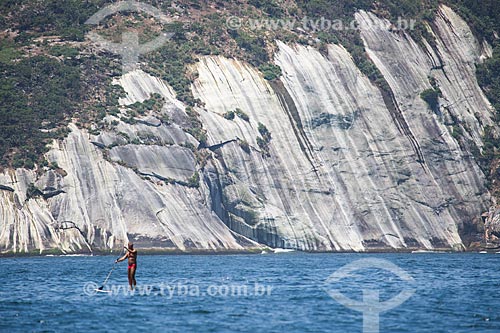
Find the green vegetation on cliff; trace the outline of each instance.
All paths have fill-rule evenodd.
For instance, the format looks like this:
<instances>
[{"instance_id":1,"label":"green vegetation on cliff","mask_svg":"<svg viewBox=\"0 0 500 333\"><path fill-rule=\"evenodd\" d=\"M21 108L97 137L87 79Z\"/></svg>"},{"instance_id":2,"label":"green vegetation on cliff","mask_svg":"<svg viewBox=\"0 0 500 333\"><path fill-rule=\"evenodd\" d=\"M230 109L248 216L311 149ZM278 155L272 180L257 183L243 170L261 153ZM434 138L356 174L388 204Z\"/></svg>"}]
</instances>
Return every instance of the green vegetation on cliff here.
<instances>
[{"instance_id":1,"label":"green vegetation on cliff","mask_svg":"<svg viewBox=\"0 0 500 333\"><path fill-rule=\"evenodd\" d=\"M479 84L485 93L495 110L495 127L487 127L484 129L482 150L476 148L473 152L488 180L488 186L495 197L500 198L500 135L499 131L500 119L500 39L497 37L500 32L500 15L499 4L497 0L455 0L453 1L447 1L460 15L466 19L475 35L479 40L483 39L489 42L493 49L492 57L486 60L481 64L477 65L477 69L476 73Z\"/></svg>"},{"instance_id":2,"label":"green vegetation on cliff","mask_svg":"<svg viewBox=\"0 0 500 333\"><path fill-rule=\"evenodd\" d=\"M497 44L493 51L493 56L489 59L485 60L483 64L478 65L477 70L477 75L478 81L490 101L494 107L496 111L496 122L500 122L500 43Z\"/></svg>"},{"instance_id":3,"label":"green vegetation on cliff","mask_svg":"<svg viewBox=\"0 0 500 333\"><path fill-rule=\"evenodd\" d=\"M58 126L74 113L81 100L80 70L71 62L60 61L46 56L34 56L27 58L22 58L15 62L11 61L0 63L0 74L2 78L0 85L0 152L2 166L7 166L33 168L35 163L45 163L41 159L41 154L47 151L46 144L52 139L62 137L66 134L64 127Z\"/></svg>"},{"instance_id":4,"label":"green vegetation on cliff","mask_svg":"<svg viewBox=\"0 0 500 333\"><path fill-rule=\"evenodd\" d=\"M147 41L164 32L174 32L173 37L160 48L141 57L142 68L168 82L176 92L178 99L189 105L190 132L204 145L206 134L196 115L195 106L204 106L192 96L191 85L198 75L191 69L201 55L222 55L243 60L258 68L266 80L277 80L281 75L281 69L272 63L276 39L312 45L326 53L328 43L342 43L352 55L360 70L382 89L388 89L387 82L365 52L364 46L357 30L332 31L304 31L283 29L251 29L246 25L230 28L226 24L229 17L236 16L242 19L280 19L324 18L348 23L353 20L355 12L359 10L372 11L396 24L398 17L416 19L416 30L409 32L418 40L425 38L432 44L432 38L428 34L425 23L432 21L440 2L449 5L467 20L478 38L488 40L494 47L493 57L477 67L478 80L496 110L500 110L500 47L494 34L500 32L500 13L497 0L380 0L321 0L269 1L259 0L237 1L207 1L189 0L169 1L141 1L155 6L174 19L168 24L148 21L136 13L124 13L108 17L101 28L84 24L87 19L110 2L103 0L80 1L76 0L5 0L0 3L0 154L2 166L34 168L36 164L45 165L42 155L47 150L46 144L67 134L65 124L74 118L79 126L90 128L92 124L102 127L102 119L109 114L118 115L117 100L121 93L113 90L110 80L121 74L119 57L104 51L97 51L84 37L93 28L107 38L118 40L125 28L132 26L141 31L140 41ZM434 109L437 98L432 90L422 96ZM131 107L138 113L158 107L156 101L154 105L138 105ZM247 114L236 110L226 115L230 120L236 116L248 121ZM493 129L488 135L484 140L494 140L496 133ZM494 161L495 157L484 150L489 160ZM264 147L266 139L260 138Z\"/></svg>"},{"instance_id":5,"label":"green vegetation on cliff","mask_svg":"<svg viewBox=\"0 0 500 333\"><path fill-rule=\"evenodd\" d=\"M428 105L431 110L435 112L437 111L439 107L439 103L438 99L440 95L440 91L437 89L425 89L420 95L420 96Z\"/></svg>"}]
</instances>

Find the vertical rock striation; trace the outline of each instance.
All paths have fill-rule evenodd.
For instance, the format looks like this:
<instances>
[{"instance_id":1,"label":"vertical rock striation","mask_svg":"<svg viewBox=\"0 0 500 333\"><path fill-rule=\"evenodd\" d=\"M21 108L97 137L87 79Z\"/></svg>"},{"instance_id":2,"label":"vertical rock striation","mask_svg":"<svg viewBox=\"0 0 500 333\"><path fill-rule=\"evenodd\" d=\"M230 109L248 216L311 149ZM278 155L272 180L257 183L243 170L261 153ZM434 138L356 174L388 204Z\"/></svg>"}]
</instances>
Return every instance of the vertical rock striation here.
<instances>
[{"instance_id":1,"label":"vertical rock striation","mask_svg":"<svg viewBox=\"0 0 500 333\"><path fill-rule=\"evenodd\" d=\"M370 57L383 74L395 96L395 104L416 138L425 158L425 165L433 179L446 196L445 201L453 207L451 211L453 220L461 229L464 223L478 222L480 213L486 211L489 203L487 191L484 187L484 178L473 157L461 144L482 146L481 136L484 126L491 124L492 108L479 87L475 75L475 64L481 61L482 49L465 22L448 7L441 6L431 31L435 37L434 46L426 42L420 46L405 32L396 33L379 27L383 21L372 14L360 11L356 16L361 26L361 34ZM432 112L420 97L420 93L432 87L433 80L442 93L438 113ZM460 144L451 134L459 128L465 134Z\"/></svg>"}]
</instances>

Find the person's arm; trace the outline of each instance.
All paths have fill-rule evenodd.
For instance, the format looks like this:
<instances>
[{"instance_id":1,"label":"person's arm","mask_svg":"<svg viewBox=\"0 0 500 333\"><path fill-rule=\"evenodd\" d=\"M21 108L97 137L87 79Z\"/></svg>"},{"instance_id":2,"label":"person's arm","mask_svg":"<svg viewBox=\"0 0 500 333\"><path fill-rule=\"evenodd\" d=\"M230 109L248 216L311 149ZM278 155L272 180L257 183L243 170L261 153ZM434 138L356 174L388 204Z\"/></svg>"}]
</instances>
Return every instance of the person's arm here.
<instances>
[{"instance_id":1,"label":"person's arm","mask_svg":"<svg viewBox=\"0 0 500 333\"><path fill-rule=\"evenodd\" d=\"M116 260L115 263L117 263L123 261L128 258L129 252L127 252L124 256Z\"/></svg>"}]
</instances>

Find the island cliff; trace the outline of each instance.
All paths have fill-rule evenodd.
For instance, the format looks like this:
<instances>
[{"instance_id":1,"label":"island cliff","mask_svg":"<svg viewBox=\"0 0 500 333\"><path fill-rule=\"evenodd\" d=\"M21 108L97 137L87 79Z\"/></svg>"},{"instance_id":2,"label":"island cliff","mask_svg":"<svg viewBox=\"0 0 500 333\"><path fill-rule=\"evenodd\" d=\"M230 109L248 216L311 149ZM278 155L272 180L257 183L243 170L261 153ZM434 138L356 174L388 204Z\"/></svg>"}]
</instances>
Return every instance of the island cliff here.
<instances>
[{"instance_id":1,"label":"island cliff","mask_svg":"<svg viewBox=\"0 0 500 333\"><path fill-rule=\"evenodd\" d=\"M67 138L53 141L46 156L52 167L41 171L5 168L0 176L0 251L5 252L42 252L57 250L65 253L119 250L126 241L133 241L137 247L165 251L242 251L267 247L315 251L353 251L435 249L464 250L470 243L469 235L482 231L482 214L494 210L484 175L472 153L471 145L482 147L485 127L493 125L493 109L477 83L475 66L492 55L488 43L477 39L463 19L447 6L442 5L429 29L434 41L417 42L406 32L387 29L388 22L372 13L360 10L355 15L366 52L388 84L383 90L362 73L348 50L341 45L330 44L321 52L314 47L277 41L273 62L282 70L279 79L268 81L255 67L244 61L216 55L202 56L190 67L197 75L190 90L199 103L191 107L176 98L176 93L162 78L138 69L116 78L112 84L123 88L125 94L119 101L121 110L139 105L155 97L159 105L127 122L117 115L106 115L104 121L110 125L96 134L71 122ZM422 97L423 91L440 90L434 109ZM197 122L202 135L191 130L193 121Z\"/></svg>"}]
</instances>

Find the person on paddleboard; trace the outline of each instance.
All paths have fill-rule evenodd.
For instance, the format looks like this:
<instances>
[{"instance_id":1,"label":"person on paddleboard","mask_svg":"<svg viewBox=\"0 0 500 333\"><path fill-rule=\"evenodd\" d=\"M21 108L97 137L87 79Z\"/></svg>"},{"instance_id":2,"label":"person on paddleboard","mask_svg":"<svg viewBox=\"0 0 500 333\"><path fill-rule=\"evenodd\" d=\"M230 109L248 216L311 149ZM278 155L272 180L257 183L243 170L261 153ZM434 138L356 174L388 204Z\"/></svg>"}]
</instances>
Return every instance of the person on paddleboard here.
<instances>
[{"instance_id":1,"label":"person on paddleboard","mask_svg":"<svg viewBox=\"0 0 500 333\"><path fill-rule=\"evenodd\" d=\"M136 285L136 281L135 276L137 265L137 250L134 249L134 246L132 242L128 242L128 247L125 247L126 251L127 251L125 255L122 257L116 260L116 263L123 261L128 258L128 277L129 285L132 290L134 289Z\"/></svg>"}]
</instances>

